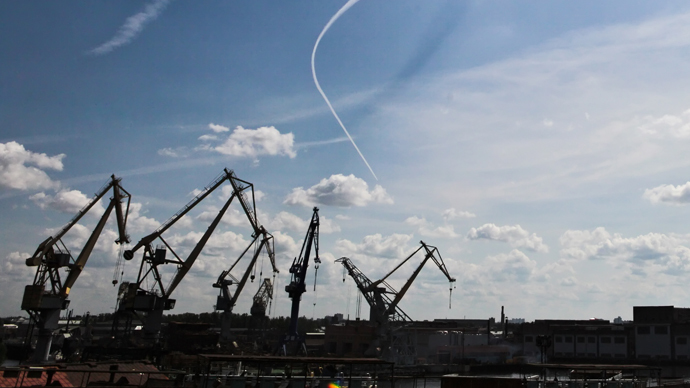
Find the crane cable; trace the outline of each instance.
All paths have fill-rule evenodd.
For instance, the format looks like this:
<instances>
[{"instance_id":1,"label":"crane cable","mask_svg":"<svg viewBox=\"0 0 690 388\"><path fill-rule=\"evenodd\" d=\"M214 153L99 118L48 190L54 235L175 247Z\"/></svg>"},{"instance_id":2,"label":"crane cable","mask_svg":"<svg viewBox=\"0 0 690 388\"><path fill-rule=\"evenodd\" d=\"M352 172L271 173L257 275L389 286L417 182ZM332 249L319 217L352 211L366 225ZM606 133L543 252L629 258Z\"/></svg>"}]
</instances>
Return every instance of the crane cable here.
<instances>
[{"instance_id":1,"label":"crane cable","mask_svg":"<svg viewBox=\"0 0 690 388\"><path fill-rule=\"evenodd\" d=\"M122 281L122 278L124 273L124 269L125 261L123 260L124 246L125 245L120 245L119 254L116 263L115 269L113 274L113 278L112 282L113 286L115 286ZM118 273L119 275L119 280L118 277Z\"/></svg>"}]
</instances>

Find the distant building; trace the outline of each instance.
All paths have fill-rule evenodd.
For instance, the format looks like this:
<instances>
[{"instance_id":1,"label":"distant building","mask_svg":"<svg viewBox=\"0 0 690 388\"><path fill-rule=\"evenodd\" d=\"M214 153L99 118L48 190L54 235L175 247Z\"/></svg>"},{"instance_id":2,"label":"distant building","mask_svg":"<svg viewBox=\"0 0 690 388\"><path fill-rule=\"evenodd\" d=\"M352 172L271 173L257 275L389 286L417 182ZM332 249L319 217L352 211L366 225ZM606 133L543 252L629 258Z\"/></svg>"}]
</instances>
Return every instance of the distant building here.
<instances>
[{"instance_id":1,"label":"distant building","mask_svg":"<svg viewBox=\"0 0 690 388\"><path fill-rule=\"evenodd\" d=\"M529 359L539 360L543 349L546 362L599 362L606 363L629 362L649 362L690 363L690 308L679 308L672 306L634 306L633 311L633 321L625 321L619 317L612 323L603 319L580 320L539 320L522 325L522 354ZM538 346L539 336L548 337L548 346Z\"/></svg>"}]
</instances>

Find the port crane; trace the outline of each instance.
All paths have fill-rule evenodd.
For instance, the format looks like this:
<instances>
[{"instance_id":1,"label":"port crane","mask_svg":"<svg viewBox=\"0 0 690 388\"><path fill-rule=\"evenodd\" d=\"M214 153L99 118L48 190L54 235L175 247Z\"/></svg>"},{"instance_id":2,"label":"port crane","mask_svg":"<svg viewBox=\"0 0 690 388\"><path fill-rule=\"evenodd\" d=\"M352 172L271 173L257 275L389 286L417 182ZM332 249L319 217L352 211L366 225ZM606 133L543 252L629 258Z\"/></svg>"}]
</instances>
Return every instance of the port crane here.
<instances>
[{"instance_id":1,"label":"port crane","mask_svg":"<svg viewBox=\"0 0 690 388\"><path fill-rule=\"evenodd\" d=\"M248 182L232 177L230 182L245 213L253 230L251 242L229 269L223 271L212 286L221 289L214 309L223 311L221 318L221 331L220 340L225 341L231 340L231 321L232 311L260 255L264 250L269 258L274 275L279 272L275 265L274 242L273 236L257 221L253 185ZM240 281L230 273L235 268L251 247L255 248L254 253ZM252 201L250 206L244 194L250 188ZM272 287L269 279L270 297L272 297ZM230 290L230 286L235 286L234 293ZM256 277L251 274L251 282Z\"/></svg>"},{"instance_id":2,"label":"port crane","mask_svg":"<svg viewBox=\"0 0 690 388\"><path fill-rule=\"evenodd\" d=\"M366 352L370 355L382 356L388 359L393 359L397 356L409 353L409 349L404 349L404 344L396 344L393 332L412 320L398 305L426 263L431 259L437 266L450 282L450 292L452 293L454 283L456 279L451 277L437 248L420 241L420 247L411 254L381 279L374 281L370 280L363 272L356 267L349 258L345 257L335 260L343 265L344 269L352 278L370 307L370 322L375 323L377 337ZM401 288L400 291L396 291L386 280L420 251L424 252L424 258Z\"/></svg>"},{"instance_id":3,"label":"port crane","mask_svg":"<svg viewBox=\"0 0 690 388\"><path fill-rule=\"evenodd\" d=\"M319 209L314 207L312 216L299 256L294 259L289 271L291 275L291 281L285 288L285 289L292 301L291 308L290 322L288 331L281 343L282 354L295 353L287 348L301 348L306 355L306 350L303 337L299 334L298 330L299 308L302 294L306 292L306 287L305 283L312 247L315 253L314 259L315 269L315 279L321 261L318 254L319 248L319 227L320 223L318 213Z\"/></svg>"},{"instance_id":4,"label":"port crane","mask_svg":"<svg viewBox=\"0 0 690 388\"><path fill-rule=\"evenodd\" d=\"M250 327L255 330L257 329L262 330L264 329L267 322L266 318L273 296L273 283L270 278L264 278L259 288L253 297L253 302L250 311Z\"/></svg>"},{"instance_id":5,"label":"port crane","mask_svg":"<svg viewBox=\"0 0 690 388\"><path fill-rule=\"evenodd\" d=\"M32 284L25 287L21 308L29 313L39 331L36 348L32 358L33 362L43 362L47 360L52 342L52 332L58 328L59 312L68 308L69 303L68 296L86 264L98 240L113 209L115 209L117 222L118 234L117 244L126 244L130 242L129 237L126 232L126 224L131 199L131 195L121 186L121 179L112 174L109 180L77 213L74 217L53 236L49 237L40 244L31 258L26 259L26 265L38 267ZM112 188L112 195L109 204L76 259L72 255L61 239L100 201ZM63 282L60 272L62 268L69 272ZM127 200L126 206L123 210L123 201Z\"/></svg>"},{"instance_id":6,"label":"port crane","mask_svg":"<svg viewBox=\"0 0 690 388\"><path fill-rule=\"evenodd\" d=\"M250 218L256 221L256 213L248 208L243 191L253 186L237 177L233 171L226 169L218 176L181 209L152 233L144 237L131 249L124 252L124 259L132 260L136 251L143 248L143 254L136 282L125 282L121 284L118 299L118 307L113 325L113 332L117 333L120 328L120 316L125 317L124 330L125 334L130 333L133 315L139 317L143 323L143 331L146 338L158 340L162 321L163 312L174 308L176 300L171 298L173 292L181 282L193 265L229 207L234 198L238 198ZM185 259L181 258L163 237L164 233L226 181L231 182L233 189L232 193L213 220L205 232ZM160 266L173 263L176 267L168 285L164 285L161 273L164 269ZM150 288L146 288L149 281L153 284ZM166 257L169 250L173 258ZM163 244L153 245L158 240ZM144 313L145 317L138 314Z\"/></svg>"}]
</instances>

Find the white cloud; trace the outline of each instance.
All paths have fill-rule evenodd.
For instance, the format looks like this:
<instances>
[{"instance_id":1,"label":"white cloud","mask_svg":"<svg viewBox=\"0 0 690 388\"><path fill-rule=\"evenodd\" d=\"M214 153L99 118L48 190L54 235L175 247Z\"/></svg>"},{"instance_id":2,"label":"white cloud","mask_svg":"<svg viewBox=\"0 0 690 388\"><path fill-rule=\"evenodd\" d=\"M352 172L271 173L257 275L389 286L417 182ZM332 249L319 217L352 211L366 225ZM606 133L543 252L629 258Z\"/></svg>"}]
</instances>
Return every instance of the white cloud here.
<instances>
[{"instance_id":1,"label":"white cloud","mask_svg":"<svg viewBox=\"0 0 690 388\"><path fill-rule=\"evenodd\" d=\"M281 211L272 218L266 226L272 230L289 230L299 232L306 232L308 225L309 221L303 219L298 216L288 212Z\"/></svg>"},{"instance_id":2,"label":"white cloud","mask_svg":"<svg viewBox=\"0 0 690 388\"><path fill-rule=\"evenodd\" d=\"M539 237L534 233L530 234L519 225L512 226L508 225L500 227L494 224L485 224L477 228L471 228L467 236L468 239L473 240L485 239L490 240L506 242L515 247L524 248L538 252L548 252L548 248L543 242L541 237Z\"/></svg>"},{"instance_id":3,"label":"white cloud","mask_svg":"<svg viewBox=\"0 0 690 388\"><path fill-rule=\"evenodd\" d=\"M48 156L43 153L36 153L26 150L23 145L13 141L6 143L0 143L0 188L7 188L21 190L56 188L59 184L50 179L43 169L49 169L62 171L63 167L62 159L66 156L63 153L55 156ZM26 165L34 165L35 167Z\"/></svg>"},{"instance_id":4,"label":"white cloud","mask_svg":"<svg viewBox=\"0 0 690 388\"><path fill-rule=\"evenodd\" d=\"M464 211L458 211L454 208L451 208L444 210L442 214L445 220L449 221L454 219L461 218L472 218L476 217L476 215L470 212Z\"/></svg>"},{"instance_id":5,"label":"white cloud","mask_svg":"<svg viewBox=\"0 0 690 388\"><path fill-rule=\"evenodd\" d=\"M309 225L310 219L303 219L296 215L285 211L281 211L266 224L267 228L271 230L288 230L301 233L306 233ZM338 232L341 230L339 226L330 219L320 215L319 220L320 225L319 228L320 233L326 234L330 234Z\"/></svg>"},{"instance_id":6,"label":"white cloud","mask_svg":"<svg viewBox=\"0 0 690 388\"><path fill-rule=\"evenodd\" d=\"M142 211L143 205L137 202L132 202L130 205L127 224L128 233L143 234L151 233L159 227L161 223L153 218L144 216Z\"/></svg>"},{"instance_id":7,"label":"white cloud","mask_svg":"<svg viewBox=\"0 0 690 388\"><path fill-rule=\"evenodd\" d=\"M229 132L230 130L229 128L224 126L212 123L211 124L210 122L209 127L213 132L218 133L225 132ZM210 135L214 137L216 136Z\"/></svg>"},{"instance_id":8,"label":"white cloud","mask_svg":"<svg viewBox=\"0 0 690 388\"><path fill-rule=\"evenodd\" d=\"M53 196L40 192L29 197L32 201L42 209L51 208L66 213L72 214L76 213L84 207L91 199L78 190L61 190ZM91 212L101 214L105 210L102 205L101 200L89 211Z\"/></svg>"},{"instance_id":9,"label":"white cloud","mask_svg":"<svg viewBox=\"0 0 690 388\"><path fill-rule=\"evenodd\" d=\"M675 186L673 185L661 185L651 189L646 189L643 195L643 198L647 199L652 203L663 203L677 205L684 205L690 202L690 181L682 185Z\"/></svg>"},{"instance_id":10,"label":"white cloud","mask_svg":"<svg viewBox=\"0 0 690 388\"><path fill-rule=\"evenodd\" d=\"M108 41L90 51L91 54L98 55L106 54L121 46L128 44L136 38L141 32L146 24L156 19L168 4L171 0L156 0L146 6L144 10L126 19L125 23L121 26L115 35Z\"/></svg>"},{"instance_id":11,"label":"white cloud","mask_svg":"<svg viewBox=\"0 0 690 388\"><path fill-rule=\"evenodd\" d=\"M659 117L649 116L645 116L642 123L637 127L648 135L669 136L673 138L683 138L687 139L690 135L690 108L679 115L674 115L666 114Z\"/></svg>"},{"instance_id":12,"label":"white cloud","mask_svg":"<svg viewBox=\"0 0 690 388\"><path fill-rule=\"evenodd\" d=\"M404 222L408 224L416 227L419 234L426 237L443 238L454 238L458 236L454 229L453 225L444 225L436 227L424 218L420 218L415 216L411 216L413 217L408 217Z\"/></svg>"},{"instance_id":13,"label":"white cloud","mask_svg":"<svg viewBox=\"0 0 690 388\"><path fill-rule=\"evenodd\" d=\"M251 226L249 220L244 212L239 205L228 208L222 218L221 222L233 226L250 228ZM196 217L197 220L204 221L208 223L212 222L218 214L220 208L213 206L208 206L205 210Z\"/></svg>"},{"instance_id":14,"label":"white cloud","mask_svg":"<svg viewBox=\"0 0 690 388\"><path fill-rule=\"evenodd\" d=\"M510 279L520 282L526 282L532 277L537 267L537 263L531 259L522 252L514 248L510 253L487 257L487 268L490 268L491 276L496 280L504 281Z\"/></svg>"},{"instance_id":15,"label":"white cloud","mask_svg":"<svg viewBox=\"0 0 690 388\"><path fill-rule=\"evenodd\" d=\"M602 227L591 230L568 230L560 237L561 248L561 256L568 259L587 260L609 260L615 262L629 263L641 267L658 266L665 272L671 274L685 273L690 271L690 249L686 246L690 240L687 236L669 235L657 233L651 233L630 238L626 238L619 234L611 234ZM643 273L645 269L639 268L637 270Z\"/></svg>"},{"instance_id":16,"label":"white cloud","mask_svg":"<svg viewBox=\"0 0 690 388\"><path fill-rule=\"evenodd\" d=\"M398 258L405 256L409 249L407 244L412 239L413 235L398 234L394 234L385 237L379 234L365 236L362 242L358 244L345 239L340 239L336 241L336 249L342 252L346 255L356 254L360 254L377 257Z\"/></svg>"},{"instance_id":17,"label":"white cloud","mask_svg":"<svg viewBox=\"0 0 690 388\"><path fill-rule=\"evenodd\" d=\"M210 135L206 134L208 135L203 135L198 138L198 140L207 142L214 141L218 140L218 136L214 135Z\"/></svg>"},{"instance_id":18,"label":"white cloud","mask_svg":"<svg viewBox=\"0 0 690 388\"><path fill-rule=\"evenodd\" d=\"M159 149L157 152L158 155L168 157L177 158L184 157L188 156L189 153L188 148L183 146L184 147L168 148Z\"/></svg>"},{"instance_id":19,"label":"white cloud","mask_svg":"<svg viewBox=\"0 0 690 388\"><path fill-rule=\"evenodd\" d=\"M10 252L0 264L0 278L1 278L7 281L12 280L30 279L36 268L26 266L26 260L32 256L28 253Z\"/></svg>"},{"instance_id":20,"label":"white cloud","mask_svg":"<svg viewBox=\"0 0 690 388\"><path fill-rule=\"evenodd\" d=\"M214 147L209 146L205 149L211 149L219 153L232 156L257 158L259 156L263 155L296 157L296 153L294 149L294 136L292 133L282 134L274 127L262 127L255 129L248 129L238 126L222 144Z\"/></svg>"},{"instance_id":21,"label":"white cloud","mask_svg":"<svg viewBox=\"0 0 690 388\"><path fill-rule=\"evenodd\" d=\"M345 176L341 174L335 174L328 178L324 178L317 184L305 190L301 187L295 188L285 199L284 203L290 205L300 205L305 206L324 205L344 207L355 206L365 206L370 203L377 203L392 204L393 200L387 193L385 189L378 184L370 192L368 185L363 179L351 175Z\"/></svg>"}]
</instances>

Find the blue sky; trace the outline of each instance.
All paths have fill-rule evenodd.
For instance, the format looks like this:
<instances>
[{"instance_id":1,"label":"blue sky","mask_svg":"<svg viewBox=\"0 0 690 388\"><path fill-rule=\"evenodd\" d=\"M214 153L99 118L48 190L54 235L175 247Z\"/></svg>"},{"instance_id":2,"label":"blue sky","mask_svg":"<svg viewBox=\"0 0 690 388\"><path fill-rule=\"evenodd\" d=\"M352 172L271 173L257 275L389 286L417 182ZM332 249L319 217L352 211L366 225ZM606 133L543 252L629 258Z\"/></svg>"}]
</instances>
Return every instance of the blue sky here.
<instances>
[{"instance_id":1,"label":"blue sky","mask_svg":"<svg viewBox=\"0 0 690 388\"><path fill-rule=\"evenodd\" d=\"M22 263L45 238L63 225L114 172L134 198L128 231L135 242L155 229L227 166L260 191L259 219L275 236L280 272L272 315L288 315L289 303L283 289L289 278L287 269L299 251L313 205L321 207L322 227L318 292L303 295L302 314L318 317L339 312L355 317L355 288L334 260L345 255L374 280L424 242L438 247L451 274L458 279L449 311L447 281L433 265L426 267L399 306L415 319L499 316L502 304L510 318L632 318L632 305L684 305L689 296L684 281L690 272L689 184L687 150L690 140L690 6L680 1L581 1L401 1L359 0L335 21L320 41L314 62L319 83L379 180L375 179L334 118L313 82L310 60L316 37L346 1L190 1L0 2L0 205L1 315L19 314L23 286L32 282L33 271ZM251 233L235 207L176 293L176 312L212 311L216 293L211 284L248 244ZM111 224L70 296L75 313L112 311L117 293L111 284L117 253ZM220 192L202 204L165 237L185 253L223 203ZM74 254L97 221L98 214L87 218L64 239ZM257 283L247 286L234 311L247 312ZM415 265L405 268L392 283L399 288ZM126 263L125 280L134 280L137 263Z\"/></svg>"}]
</instances>

